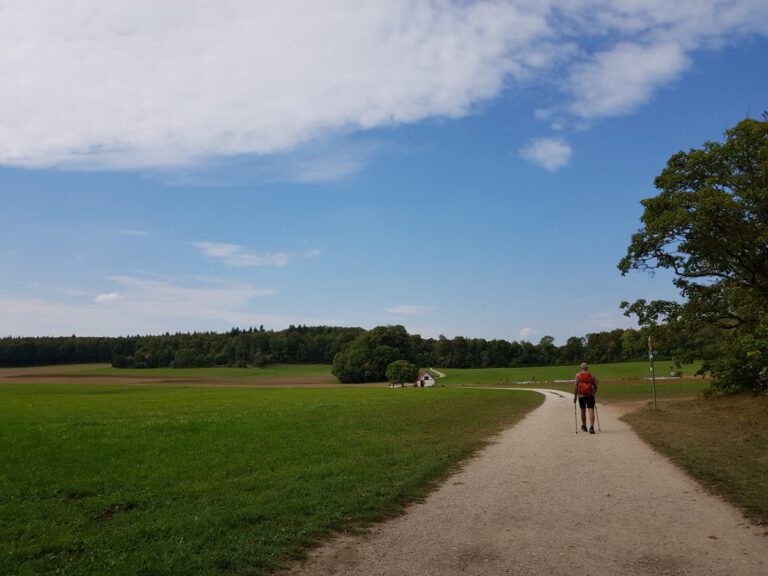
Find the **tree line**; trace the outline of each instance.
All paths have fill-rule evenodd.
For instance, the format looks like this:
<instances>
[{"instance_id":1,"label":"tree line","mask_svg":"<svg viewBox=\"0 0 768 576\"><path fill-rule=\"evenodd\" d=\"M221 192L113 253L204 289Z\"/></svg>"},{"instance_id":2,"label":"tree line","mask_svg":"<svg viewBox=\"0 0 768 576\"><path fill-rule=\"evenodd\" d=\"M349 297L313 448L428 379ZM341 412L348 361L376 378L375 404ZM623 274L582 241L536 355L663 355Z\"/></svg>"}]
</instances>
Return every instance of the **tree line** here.
<instances>
[{"instance_id":1,"label":"tree line","mask_svg":"<svg viewBox=\"0 0 768 576\"><path fill-rule=\"evenodd\" d=\"M117 337L9 337L0 339L0 366L26 366L79 363L110 363L117 368L200 367L223 366L245 367L284 363L306 364L315 363L330 364L364 354L361 380L373 377L382 379L387 364L394 360L404 359L423 367L470 368L507 367L578 363L584 360L591 362L610 362L643 359L646 353L645 336L640 330L617 330L589 334L585 337L571 337L561 346L556 345L553 336L544 336L538 343L458 337L425 338L409 334L403 326L383 326L368 330L353 327L291 326L286 330L275 331L262 328L235 329L222 333L209 332Z\"/></svg>"},{"instance_id":2,"label":"tree line","mask_svg":"<svg viewBox=\"0 0 768 576\"><path fill-rule=\"evenodd\" d=\"M118 368L135 368L232 366L236 367L255 366L261 367L275 363L331 363L335 355L364 330L358 328L293 326L281 331L266 330L262 327L243 330L235 328L225 333L203 332L156 335L115 337L14 337L0 339L0 366L27 366L74 363L107 362Z\"/></svg>"}]
</instances>

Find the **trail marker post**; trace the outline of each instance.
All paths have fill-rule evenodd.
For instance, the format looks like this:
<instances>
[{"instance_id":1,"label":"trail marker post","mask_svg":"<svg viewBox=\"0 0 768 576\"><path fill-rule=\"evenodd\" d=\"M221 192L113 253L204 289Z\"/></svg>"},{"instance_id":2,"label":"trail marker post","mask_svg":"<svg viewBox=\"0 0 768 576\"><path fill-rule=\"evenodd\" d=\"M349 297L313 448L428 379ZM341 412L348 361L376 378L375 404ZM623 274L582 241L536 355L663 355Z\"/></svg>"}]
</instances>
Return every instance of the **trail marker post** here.
<instances>
[{"instance_id":1,"label":"trail marker post","mask_svg":"<svg viewBox=\"0 0 768 576\"><path fill-rule=\"evenodd\" d=\"M656 385L654 365L653 345L651 335L648 338L648 350L650 366L650 371L652 379L653 387L653 396L654 410L657 411L657 404Z\"/></svg>"}]
</instances>

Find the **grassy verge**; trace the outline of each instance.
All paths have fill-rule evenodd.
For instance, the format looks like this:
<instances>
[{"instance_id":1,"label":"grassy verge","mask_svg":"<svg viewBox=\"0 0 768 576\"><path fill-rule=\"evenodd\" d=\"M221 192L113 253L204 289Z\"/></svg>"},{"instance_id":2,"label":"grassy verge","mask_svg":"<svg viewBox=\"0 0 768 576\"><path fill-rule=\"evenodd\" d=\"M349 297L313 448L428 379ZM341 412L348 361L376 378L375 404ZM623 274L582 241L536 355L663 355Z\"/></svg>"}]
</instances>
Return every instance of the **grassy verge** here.
<instances>
[{"instance_id":1,"label":"grassy verge","mask_svg":"<svg viewBox=\"0 0 768 576\"><path fill-rule=\"evenodd\" d=\"M689 472L703 484L742 508L751 517L761 523L768 523L768 411L768 397L732 397L709 400L701 399L663 403L655 413L650 405L624 418L644 440Z\"/></svg>"},{"instance_id":2,"label":"grassy verge","mask_svg":"<svg viewBox=\"0 0 768 576\"><path fill-rule=\"evenodd\" d=\"M483 444L484 440L543 401L538 394L460 389L284 389L178 388L27 384L0 386L0 574L153 575L265 574L333 530L353 528L397 512L408 502L424 495L459 462Z\"/></svg>"}]
</instances>

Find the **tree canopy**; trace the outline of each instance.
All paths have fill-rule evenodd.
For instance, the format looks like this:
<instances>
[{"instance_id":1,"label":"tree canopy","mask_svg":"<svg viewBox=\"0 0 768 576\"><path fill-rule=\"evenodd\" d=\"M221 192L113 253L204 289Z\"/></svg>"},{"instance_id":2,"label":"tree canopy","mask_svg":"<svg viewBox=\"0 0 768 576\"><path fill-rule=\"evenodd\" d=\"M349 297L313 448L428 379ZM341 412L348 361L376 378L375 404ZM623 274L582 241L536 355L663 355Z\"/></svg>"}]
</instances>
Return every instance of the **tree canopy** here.
<instances>
[{"instance_id":1,"label":"tree canopy","mask_svg":"<svg viewBox=\"0 0 768 576\"><path fill-rule=\"evenodd\" d=\"M404 327L400 325L380 326L361 334L344 350L336 354L333 361L332 373L343 383L377 382L386 380L386 371L389 364L397 360L405 360L413 362L415 357L411 338Z\"/></svg>"},{"instance_id":2,"label":"tree canopy","mask_svg":"<svg viewBox=\"0 0 768 576\"><path fill-rule=\"evenodd\" d=\"M768 121L746 119L727 131L723 142L706 142L702 148L674 154L655 181L659 194L643 201L642 228L633 235L625 257L618 264L623 275L633 270L652 271L666 268L674 273L674 284L679 290L681 301L656 300L621 303L627 314L635 314L643 326L664 325L667 330L692 336L708 327L719 330L720 346L701 351L706 355L704 369L713 372L717 385L726 390L764 391L768 388L768 225Z\"/></svg>"},{"instance_id":3,"label":"tree canopy","mask_svg":"<svg viewBox=\"0 0 768 576\"><path fill-rule=\"evenodd\" d=\"M386 380L392 384L397 384L414 383L419 375L418 367L414 364L406 360L395 360L388 365L386 369Z\"/></svg>"},{"instance_id":4,"label":"tree canopy","mask_svg":"<svg viewBox=\"0 0 768 576\"><path fill-rule=\"evenodd\" d=\"M280 331L265 330L261 328L233 329L224 333L213 332L113 337L14 337L0 338L0 366L23 366L99 362L110 362L117 368L135 368L229 366L263 366L281 363L318 363L331 364L338 352L346 351L355 340L368 332L361 328L311 327L299 325ZM372 345L358 346L358 354L384 346L403 351L403 355L392 356L393 359L408 358L419 367L437 366L447 368L480 368L575 364L585 360L589 362L614 362L644 359L646 335L644 330L622 329L588 334L584 337L570 337L563 346L555 346L551 336L543 336L538 343L526 341L489 340L459 336L450 339L443 336L434 339L408 334L402 326L392 331L387 327L376 327L364 341ZM666 349L660 349L661 357L669 357ZM387 352L385 348L378 351L378 357Z\"/></svg>"}]
</instances>

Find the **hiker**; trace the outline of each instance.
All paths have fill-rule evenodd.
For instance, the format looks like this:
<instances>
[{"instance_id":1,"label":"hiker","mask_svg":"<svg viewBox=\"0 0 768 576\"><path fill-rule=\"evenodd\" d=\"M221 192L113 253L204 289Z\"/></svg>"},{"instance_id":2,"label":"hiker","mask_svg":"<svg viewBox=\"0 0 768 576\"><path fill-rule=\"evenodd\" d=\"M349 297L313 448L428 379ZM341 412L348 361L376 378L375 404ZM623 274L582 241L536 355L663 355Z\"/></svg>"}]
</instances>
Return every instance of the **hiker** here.
<instances>
[{"instance_id":1,"label":"hiker","mask_svg":"<svg viewBox=\"0 0 768 576\"><path fill-rule=\"evenodd\" d=\"M595 395L598 384L597 378L589 372L588 363L584 362L580 366L581 370L576 376L575 380L574 401L574 405L578 400L581 411L581 431L587 431L591 434L595 433L594 427L595 417ZM586 415L587 409L589 409L589 430L586 425L587 423Z\"/></svg>"}]
</instances>

